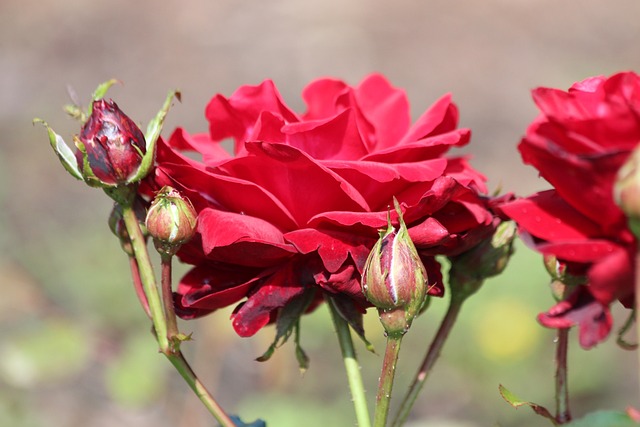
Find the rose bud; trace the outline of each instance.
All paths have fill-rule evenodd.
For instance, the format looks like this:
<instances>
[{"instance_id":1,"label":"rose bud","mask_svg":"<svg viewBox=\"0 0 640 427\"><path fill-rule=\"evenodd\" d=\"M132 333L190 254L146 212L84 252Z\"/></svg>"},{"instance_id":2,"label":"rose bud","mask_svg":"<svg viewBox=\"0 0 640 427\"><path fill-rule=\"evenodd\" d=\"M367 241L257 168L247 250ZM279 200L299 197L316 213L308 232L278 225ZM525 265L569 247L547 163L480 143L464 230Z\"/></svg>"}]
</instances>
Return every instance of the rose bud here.
<instances>
[{"instance_id":1,"label":"rose bud","mask_svg":"<svg viewBox=\"0 0 640 427\"><path fill-rule=\"evenodd\" d=\"M485 279L498 275L505 269L513 251L513 242L515 238L517 227L513 221L502 221L497 226L493 234L470 250L454 257L450 257L451 267L449 274L449 280L453 298L465 299L477 291Z\"/></svg>"},{"instance_id":2,"label":"rose bud","mask_svg":"<svg viewBox=\"0 0 640 427\"><path fill-rule=\"evenodd\" d=\"M398 203L394 200L396 210L399 216L399 227L394 229L389 218L387 229L380 232L380 236L369 255L362 274L362 289L365 296L378 310L382 324L388 336L402 336L409 328L414 318L418 313L424 302L427 290L427 272L410 237Z\"/></svg>"},{"instance_id":3,"label":"rose bud","mask_svg":"<svg viewBox=\"0 0 640 427\"><path fill-rule=\"evenodd\" d=\"M635 148L627 160L618 171L617 178L614 184L614 200L628 218L629 226L636 237L640 236L640 148Z\"/></svg>"},{"instance_id":4,"label":"rose bud","mask_svg":"<svg viewBox=\"0 0 640 427\"><path fill-rule=\"evenodd\" d=\"M92 102L86 112L77 105L66 107L66 111L84 124L79 136L73 136L77 149L75 153L55 131L43 119L35 118L32 123L39 123L46 127L50 144L66 171L76 178L91 186L103 188L107 194L120 204L127 206L133 202L136 193L135 184L143 179L152 170L155 156L155 146L159 137L173 98L180 100L180 91L170 91L161 109L149 123L145 136L130 118L125 115L112 100L106 101L102 98L111 86L118 81L113 79L99 85L93 93Z\"/></svg>"},{"instance_id":5,"label":"rose bud","mask_svg":"<svg viewBox=\"0 0 640 427\"><path fill-rule=\"evenodd\" d=\"M81 172L86 182L91 185L101 187L115 186L130 183L130 179L138 174L146 148L146 142L142 132L133 121L120 110L116 103L111 100L98 99L93 102L92 112L76 140L79 150L76 154Z\"/></svg>"},{"instance_id":6,"label":"rose bud","mask_svg":"<svg viewBox=\"0 0 640 427\"><path fill-rule=\"evenodd\" d=\"M147 213L146 222L146 227L149 234L153 237L155 246L159 253L166 255L174 255L182 245L190 240L194 235L196 230L197 214L191 202L186 198L182 197L178 191L171 187L166 186L159 191L152 203Z\"/></svg>"}]
</instances>

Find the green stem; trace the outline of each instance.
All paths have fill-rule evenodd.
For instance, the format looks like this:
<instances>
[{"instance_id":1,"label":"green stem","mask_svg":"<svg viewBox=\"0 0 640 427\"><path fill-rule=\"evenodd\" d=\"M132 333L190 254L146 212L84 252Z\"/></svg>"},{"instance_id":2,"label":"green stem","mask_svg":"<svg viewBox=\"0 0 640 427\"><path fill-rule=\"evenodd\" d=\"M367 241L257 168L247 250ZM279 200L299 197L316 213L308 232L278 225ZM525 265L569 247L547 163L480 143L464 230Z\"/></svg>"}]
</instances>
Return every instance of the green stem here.
<instances>
[{"instance_id":1,"label":"green stem","mask_svg":"<svg viewBox=\"0 0 640 427\"><path fill-rule=\"evenodd\" d=\"M207 409L216 419L222 427L235 427L234 423L198 378L197 376L184 357L182 353L179 351L165 354L173 365Z\"/></svg>"},{"instance_id":2,"label":"green stem","mask_svg":"<svg viewBox=\"0 0 640 427\"><path fill-rule=\"evenodd\" d=\"M385 427L387 421L396 367L403 335L387 335L387 340L381 375L379 382L374 419L374 427Z\"/></svg>"},{"instance_id":3,"label":"green stem","mask_svg":"<svg viewBox=\"0 0 640 427\"><path fill-rule=\"evenodd\" d=\"M140 274L140 278L149 306L149 310L152 320L155 332L161 351L169 348L169 344L167 336L167 329L160 296L158 290L151 262L148 253L146 243L133 208L131 205L122 205L122 214L127 230L138 266Z\"/></svg>"},{"instance_id":4,"label":"green stem","mask_svg":"<svg viewBox=\"0 0 640 427\"><path fill-rule=\"evenodd\" d=\"M175 340L179 334L174 306L172 288L172 255L162 254L161 257L161 278L162 296L167 328L167 332L169 340L173 345Z\"/></svg>"},{"instance_id":5,"label":"green stem","mask_svg":"<svg viewBox=\"0 0 640 427\"><path fill-rule=\"evenodd\" d=\"M556 421L560 424L568 423L571 419L571 416L569 406L569 398L567 382L567 357L569 328L564 328L562 329L558 329L557 336L556 359L555 389L556 409Z\"/></svg>"},{"instance_id":6,"label":"green stem","mask_svg":"<svg viewBox=\"0 0 640 427\"><path fill-rule=\"evenodd\" d=\"M463 303L466 298L452 298L447 311L441 323L437 332L432 341L423 361L421 366L417 372L409 389L403 400L400 408L396 416L392 425L394 427L398 427L404 424L432 368L439 357L444 344L452 328L455 323Z\"/></svg>"},{"instance_id":7,"label":"green stem","mask_svg":"<svg viewBox=\"0 0 640 427\"><path fill-rule=\"evenodd\" d=\"M327 302L336 331L338 338L347 375L353 402L358 426L361 427L370 427L370 420L360 368L357 359L348 323L341 317L330 298L327 298Z\"/></svg>"},{"instance_id":8,"label":"green stem","mask_svg":"<svg viewBox=\"0 0 640 427\"><path fill-rule=\"evenodd\" d=\"M139 271L139 276L147 299L156 337L161 351L175 367L197 396L222 427L236 427L233 422L211 395L197 377L178 348L169 340L167 322L150 259L148 253L146 243L134 211L131 205L122 205L122 214L133 249ZM171 270L168 268L169 280L165 280L166 269L163 264L163 287L167 282L170 290L171 286L170 276ZM172 318L175 320L175 313Z\"/></svg>"}]
</instances>

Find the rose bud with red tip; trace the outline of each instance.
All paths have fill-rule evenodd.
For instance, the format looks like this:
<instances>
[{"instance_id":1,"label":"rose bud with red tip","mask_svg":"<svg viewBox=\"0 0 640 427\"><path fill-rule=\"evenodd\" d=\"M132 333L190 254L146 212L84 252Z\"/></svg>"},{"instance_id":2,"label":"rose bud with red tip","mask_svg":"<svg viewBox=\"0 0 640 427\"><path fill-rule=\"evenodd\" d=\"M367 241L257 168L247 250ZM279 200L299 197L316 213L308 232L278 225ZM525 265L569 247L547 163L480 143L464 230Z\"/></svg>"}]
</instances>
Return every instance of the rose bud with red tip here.
<instances>
[{"instance_id":1,"label":"rose bud with red tip","mask_svg":"<svg viewBox=\"0 0 640 427\"><path fill-rule=\"evenodd\" d=\"M420 310L425 300L427 289L427 275L426 270L410 237L399 206L395 200L399 221L399 227L394 228L389 218L388 228L380 233L380 237L371 251L364 268L362 278L362 290L366 297L378 310L381 322L388 336L402 336L409 328L413 320Z\"/></svg>"},{"instance_id":2,"label":"rose bud with red tip","mask_svg":"<svg viewBox=\"0 0 640 427\"><path fill-rule=\"evenodd\" d=\"M93 102L92 112L76 140L79 150L76 154L81 172L86 182L93 186L108 187L124 184L129 184L132 177L136 176L141 165L143 157L146 151L146 143L143 133L133 121L121 111L115 102L111 100L99 99Z\"/></svg>"}]
</instances>

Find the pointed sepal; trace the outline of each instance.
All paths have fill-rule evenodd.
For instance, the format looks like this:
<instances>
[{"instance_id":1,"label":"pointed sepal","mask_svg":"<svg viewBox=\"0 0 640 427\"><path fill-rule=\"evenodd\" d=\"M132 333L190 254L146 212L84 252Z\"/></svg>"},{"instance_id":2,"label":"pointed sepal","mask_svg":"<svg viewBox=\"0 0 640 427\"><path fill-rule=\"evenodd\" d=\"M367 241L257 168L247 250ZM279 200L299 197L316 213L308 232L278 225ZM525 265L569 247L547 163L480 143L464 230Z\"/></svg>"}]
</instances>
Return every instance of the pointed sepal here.
<instances>
[{"instance_id":1,"label":"pointed sepal","mask_svg":"<svg viewBox=\"0 0 640 427\"><path fill-rule=\"evenodd\" d=\"M62 137L55 133L49 125L42 119L37 118L33 120L34 124L38 123L46 127L50 143L65 169L75 178L79 180L84 180L81 171L79 170L75 154L62 138Z\"/></svg>"},{"instance_id":2,"label":"pointed sepal","mask_svg":"<svg viewBox=\"0 0 640 427\"><path fill-rule=\"evenodd\" d=\"M174 97L179 101L181 101L181 92L176 90L169 92L161 109L153 119L148 124L145 135L146 147L146 152L143 157L138 172L128 181L133 182L137 182L144 178L150 171L152 169L155 157L155 146L163 127L164 121L172 104L172 101Z\"/></svg>"}]
</instances>

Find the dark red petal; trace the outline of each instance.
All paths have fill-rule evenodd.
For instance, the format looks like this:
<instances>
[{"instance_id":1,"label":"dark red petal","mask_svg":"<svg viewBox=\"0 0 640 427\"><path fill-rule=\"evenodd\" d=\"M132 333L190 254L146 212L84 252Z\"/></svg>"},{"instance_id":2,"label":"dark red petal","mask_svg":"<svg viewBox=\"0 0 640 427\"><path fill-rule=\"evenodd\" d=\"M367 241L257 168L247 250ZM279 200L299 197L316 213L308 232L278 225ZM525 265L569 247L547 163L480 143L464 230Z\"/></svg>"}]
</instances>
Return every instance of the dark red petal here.
<instances>
[{"instance_id":1,"label":"dark red petal","mask_svg":"<svg viewBox=\"0 0 640 427\"><path fill-rule=\"evenodd\" d=\"M359 236L353 233L334 231L311 229L306 229L296 230L285 234L285 240L293 244L300 253L309 254L316 251L320 257L325 268L331 273L337 272L347 260L348 256L350 255L358 269L361 273L369 253L375 242L376 238L373 236Z\"/></svg>"},{"instance_id":2,"label":"dark red petal","mask_svg":"<svg viewBox=\"0 0 640 427\"><path fill-rule=\"evenodd\" d=\"M218 169L226 174L253 183L276 198L290 211L298 224L305 224L310 218L319 213L334 210L369 211L366 201L356 189L338 175L318 163L305 153L295 148L282 144L252 142L245 145L251 155L232 160Z\"/></svg>"},{"instance_id":3,"label":"dark red petal","mask_svg":"<svg viewBox=\"0 0 640 427\"><path fill-rule=\"evenodd\" d=\"M290 145L299 149L316 159L335 159L356 160L366 155L368 151L362 140L356 121L356 117L353 109L347 109L326 120L308 121L290 124L283 127L282 131L287 135L287 140Z\"/></svg>"},{"instance_id":4,"label":"dark red petal","mask_svg":"<svg viewBox=\"0 0 640 427\"><path fill-rule=\"evenodd\" d=\"M583 240L601 235L602 231L598 224L593 222L568 204L555 190L547 190L523 199L519 199L500 205L500 210L517 223L521 230L525 230L529 233L538 238L552 242L572 240Z\"/></svg>"},{"instance_id":5,"label":"dark red petal","mask_svg":"<svg viewBox=\"0 0 640 427\"><path fill-rule=\"evenodd\" d=\"M619 247L613 250L610 254L597 260L588 272L590 293L602 304L608 304L618 299L623 299L633 294L634 290L634 268L633 249L629 250Z\"/></svg>"},{"instance_id":6,"label":"dark red petal","mask_svg":"<svg viewBox=\"0 0 640 427\"><path fill-rule=\"evenodd\" d=\"M195 152L201 154L203 162L208 165L216 165L231 158L230 153L223 148L220 143L211 139L209 135L205 133L192 135L182 128L177 128L172 134L167 144L176 150Z\"/></svg>"},{"instance_id":7,"label":"dark red petal","mask_svg":"<svg viewBox=\"0 0 640 427\"><path fill-rule=\"evenodd\" d=\"M322 164L338 174L356 188L363 196L372 210L383 210L392 205L393 197L399 195L402 190L416 182L433 181L442 175L447 165L447 159L431 159L423 161L411 163L388 164L376 162L362 161L323 161Z\"/></svg>"},{"instance_id":8,"label":"dark red petal","mask_svg":"<svg viewBox=\"0 0 640 427\"><path fill-rule=\"evenodd\" d=\"M236 143L236 153L243 148L243 143L247 141L260 114L264 111L268 111L282 118L287 122L298 122L298 116L286 106L274 84L271 80L266 80L258 86L242 86L228 99L221 95L216 95L209 103L206 108L205 114L210 124L210 133L213 140L219 141L229 137L235 138Z\"/></svg>"},{"instance_id":9,"label":"dark red petal","mask_svg":"<svg viewBox=\"0 0 640 427\"><path fill-rule=\"evenodd\" d=\"M197 229L202 238L203 251L210 259L227 263L258 267L266 267L280 262L296 253L294 247L286 243L283 239L282 232L271 224L261 219L244 215L207 208L199 213Z\"/></svg>"},{"instance_id":10,"label":"dark red petal","mask_svg":"<svg viewBox=\"0 0 640 427\"><path fill-rule=\"evenodd\" d=\"M381 74L372 74L363 80L355 90L355 95L360 112L375 129L375 145L370 148L378 151L397 145L409 129L410 121L409 104L405 92L394 87Z\"/></svg>"},{"instance_id":11,"label":"dark red petal","mask_svg":"<svg viewBox=\"0 0 640 427\"><path fill-rule=\"evenodd\" d=\"M436 135L424 138L415 142L409 142L397 145L384 150L376 151L364 157L362 160L371 161L376 161L384 163L392 163L413 162L423 160L438 158L448 151L451 147L458 146L462 146L469 142L470 138L470 131L467 129L455 129L446 133Z\"/></svg>"},{"instance_id":12,"label":"dark red petal","mask_svg":"<svg viewBox=\"0 0 640 427\"><path fill-rule=\"evenodd\" d=\"M257 284L260 278L259 271L247 268L232 268L210 264L201 264L190 270L179 282L176 293L178 306L178 314L182 317L199 316L230 305L236 303L247 295L251 288Z\"/></svg>"},{"instance_id":13,"label":"dark red petal","mask_svg":"<svg viewBox=\"0 0 640 427\"><path fill-rule=\"evenodd\" d=\"M569 204L586 216L612 230L621 226L625 221L622 213L613 200L613 183L619 168L628 156L629 152L605 153L597 157L583 157L566 154L561 155L557 152L551 152L536 146L523 142L519 146L524 162L532 165L538 169L543 177L549 181Z\"/></svg>"},{"instance_id":14,"label":"dark red petal","mask_svg":"<svg viewBox=\"0 0 640 427\"><path fill-rule=\"evenodd\" d=\"M316 80L312 82L303 89L302 96L307 105L307 111L302 118L306 121L324 119L331 117L342 111L347 106L339 104L338 100L351 91L350 87L340 80L324 78Z\"/></svg>"},{"instance_id":15,"label":"dark red petal","mask_svg":"<svg viewBox=\"0 0 640 427\"><path fill-rule=\"evenodd\" d=\"M281 266L275 272L265 279L264 283L241 305L231 315L233 326L239 336L246 337L251 336L271 321L277 311L294 298L303 294L307 287L315 283L314 277L316 273L313 263L306 263L304 258L294 262L290 262Z\"/></svg>"},{"instance_id":16,"label":"dark red petal","mask_svg":"<svg viewBox=\"0 0 640 427\"><path fill-rule=\"evenodd\" d=\"M576 290L570 295L568 299L560 302L554 306L547 312L538 315L538 321L544 326L552 328L567 328L575 325L579 325L579 341L581 346L586 349L589 349L601 342L608 336L612 327L612 317L607 306L600 303L594 299L584 286L578 286Z\"/></svg>"},{"instance_id":17,"label":"dark red petal","mask_svg":"<svg viewBox=\"0 0 640 427\"><path fill-rule=\"evenodd\" d=\"M417 141L433 135L452 131L456 128L458 120L458 114L457 107L451 101L451 94L446 94L429 107L429 108L411 127L407 133L402 139L399 144L400 145Z\"/></svg>"}]
</instances>

